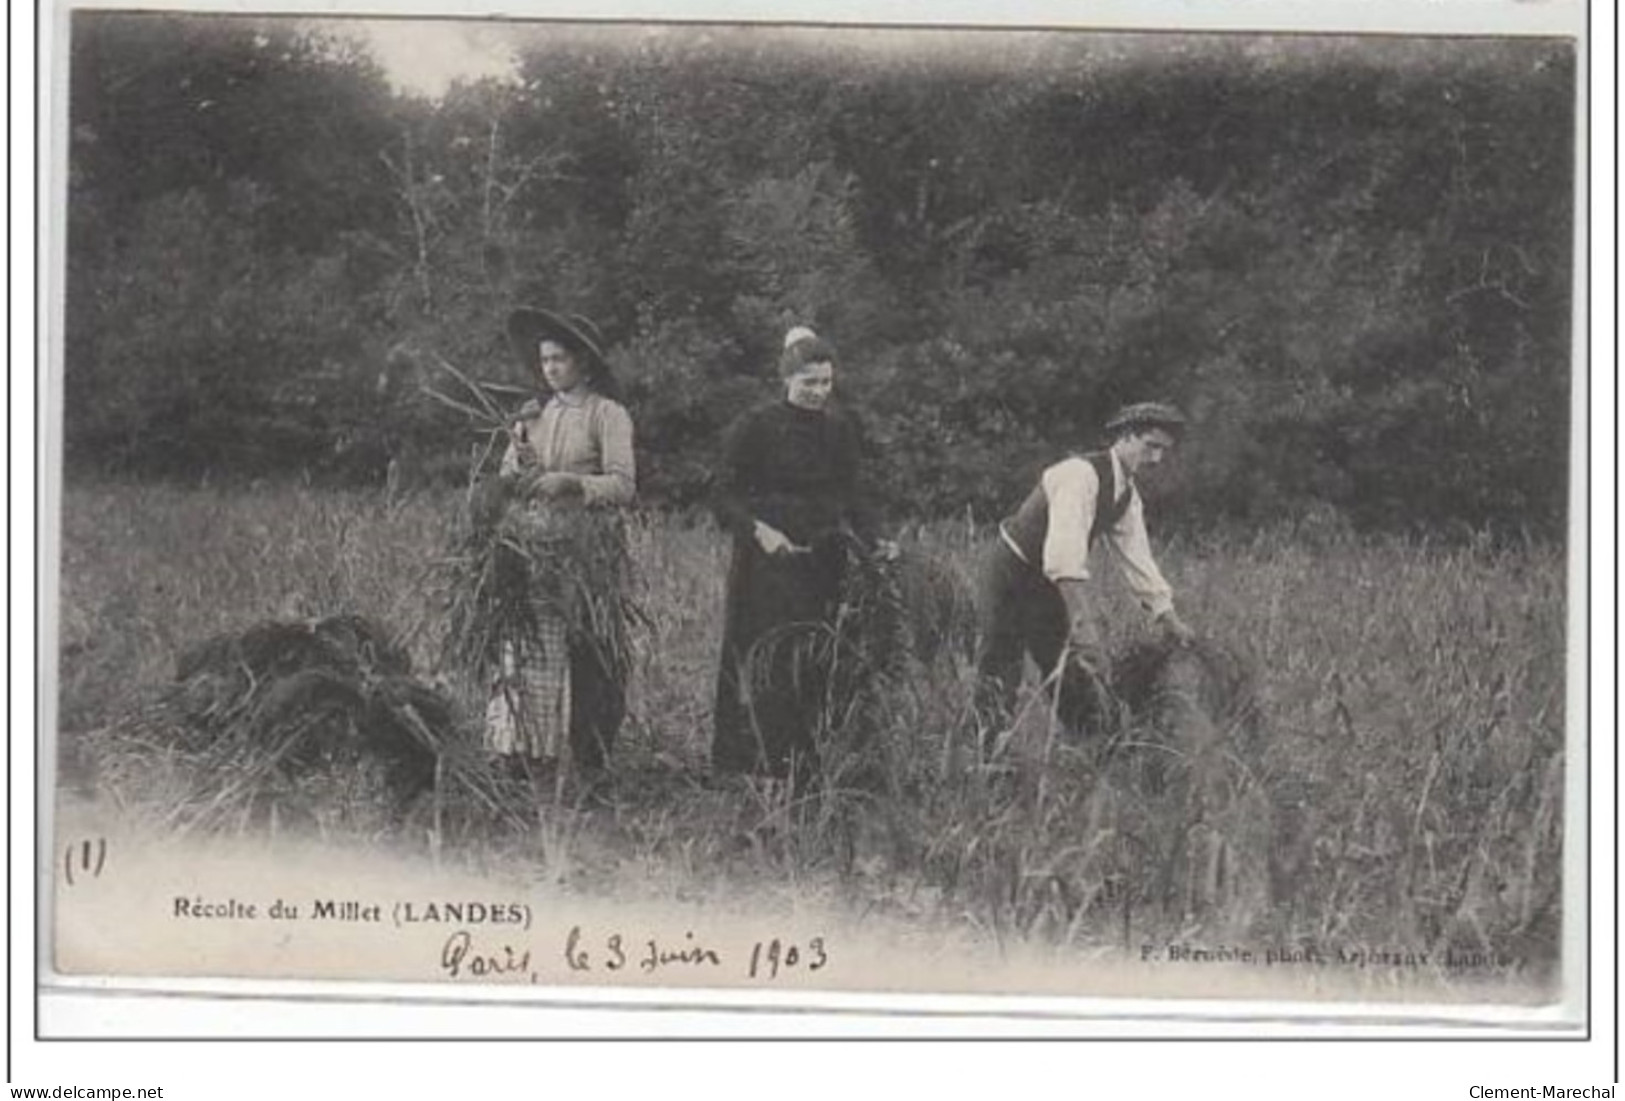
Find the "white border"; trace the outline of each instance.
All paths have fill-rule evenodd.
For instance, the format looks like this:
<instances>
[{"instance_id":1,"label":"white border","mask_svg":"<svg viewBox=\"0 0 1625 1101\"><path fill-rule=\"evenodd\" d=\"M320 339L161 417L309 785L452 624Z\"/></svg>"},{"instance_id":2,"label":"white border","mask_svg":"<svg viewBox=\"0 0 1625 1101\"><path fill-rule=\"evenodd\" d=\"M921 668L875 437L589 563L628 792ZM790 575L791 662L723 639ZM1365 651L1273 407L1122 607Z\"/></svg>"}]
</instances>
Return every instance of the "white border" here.
<instances>
[{"instance_id":1,"label":"white border","mask_svg":"<svg viewBox=\"0 0 1625 1101\"><path fill-rule=\"evenodd\" d=\"M1326 1051L1307 1044L1285 1049L1182 1047L1146 1060L1152 1049L1137 1045L1112 1050L1114 1066L1154 1063L1159 1084L1170 1070L1195 1089L1222 1081L1226 1067L1256 1096L1277 1096L1274 1086L1289 1086L1294 1097L1307 1087L1323 1097L1362 1094L1380 1082L1407 1082L1403 1095L1466 1096L1467 1084L1518 1085L1530 1076L1525 1067L1541 1066L1552 1084L1600 1084L1613 1076L1606 1044L1613 1032L1613 927L1615 764L1612 731L1614 544L1614 454L1613 237L1613 5L1599 5L1593 13L1591 105L1594 142L1606 143L1592 154L1590 184L1599 202L1591 211L1593 317L1584 316L1585 299L1577 292L1577 350L1589 321L1592 344L1590 535L1592 639L1591 729L1599 735L1592 740L1593 882L1593 950L1593 1030L1600 1044L1476 1045L1445 1049L1443 1058L1456 1069L1442 1072L1438 1057L1408 1058L1427 1045L1347 1046ZM398 1034L581 1034L657 1034L860 1035L1009 1035L1009 1018L935 1019L861 1018L801 1013L726 1014L680 1010L593 1011L503 1006L448 1010L415 1004L357 1007L354 1003L284 1002L269 1006L256 1001L66 995L50 999L47 1016L114 1031L291 1032L316 1035L379 1029ZM1089 25L1216 29L1244 11L1250 29L1370 31L1510 33L1512 21L1537 34L1572 28L1577 4L1415 0L1409 4L1342 3L1291 4L1101 3L1088 7ZM136 1084L143 1073L152 1081L173 1080L181 1049L165 1045L149 1048L23 1045L33 1023L29 979L31 922L26 889L13 898L13 933L24 940L12 961L11 1019L15 1058L27 1046L27 1065L53 1074L17 1074L16 1081L29 1084ZM31 530L35 499L25 491L11 497L13 526L11 647L12 729L20 733L34 729L35 649L31 623L34 543L16 533ZM366 1070L373 1083L468 1083L466 1056L435 1044L423 1053L406 1044L373 1050L388 1066ZM700 1059L664 1048L640 1065L589 1047L585 1058L602 1063L599 1082L673 1082L672 1066L693 1064L698 1088L717 1093L724 1073L701 1048ZM12 738L11 808L13 880L26 884L32 861L31 739ZM228 1074L234 1096L267 1096L290 1081L271 1067L259 1078L233 1073L233 1066L294 1063L293 1053L253 1048L247 1056L210 1047L202 1060L215 1075ZM26 23L12 38L13 165L30 163L31 40ZM34 472L33 385L29 371L11 372L13 489L22 489L20 470ZM25 247L32 225L31 180L13 168L11 286L37 287ZM1021 1074L1001 1059L965 1060L935 1046L927 1053L949 1081L1008 1089ZM600 3L480 9L483 13L531 17L672 17L669 6ZM984 5L960 1L929 6L917 3L889 8L887 23L991 24ZM757 1080L754 1088L793 1092L809 1078L789 1068L808 1065L830 1072L837 1060L818 1049L798 1049L782 1057L784 1069ZM861 21L867 14L845 0L836 4L785 3L774 8L774 19L815 22ZM1079 23L1076 6L1051 4L1004 11L997 23L1054 26ZM708 3L684 5L684 16L732 20L760 16L760 5ZM474 9L394 2L388 5L347 3L344 13L375 14L381 11L470 14ZM33 362L33 338L27 306L13 309L13 361ZM1583 836L1582 776L1570 769L1569 837ZM1212 1023L1163 1021L1151 1031L1159 1035L1214 1034ZM1268 1070L1282 1054L1303 1071L1302 1053L1312 1053L1310 1082ZM529 1049L499 1046L474 1058L517 1067L528 1060L512 1056ZM1063 1067L1093 1064L1100 1047L1063 1048ZM99 1068L94 1082L86 1074L85 1050L99 1067L117 1064L122 1080L108 1083ZM1025 1036L1053 1034L1050 1023L1016 1018L1014 1032ZM280 10L336 15L332 4L278 4ZM1112 1024L1068 1022L1071 1035L1118 1031ZM1223 1025L1218 1031L1279 1035L1279 1027ZM217 10L258 11L261 5L216 5ZM1582 405L1575 446L1584 447ZM545 1076L514 1079L543 1087ZM1338 1068L1329 1076L1311 1068L1320 1065ZM299 1065L308 1085L311 1064ZM634 1001L618 990L615 1001ZM1365 1032L1386 1031L1374 1022Z\"/></svg>"}]
</instances>

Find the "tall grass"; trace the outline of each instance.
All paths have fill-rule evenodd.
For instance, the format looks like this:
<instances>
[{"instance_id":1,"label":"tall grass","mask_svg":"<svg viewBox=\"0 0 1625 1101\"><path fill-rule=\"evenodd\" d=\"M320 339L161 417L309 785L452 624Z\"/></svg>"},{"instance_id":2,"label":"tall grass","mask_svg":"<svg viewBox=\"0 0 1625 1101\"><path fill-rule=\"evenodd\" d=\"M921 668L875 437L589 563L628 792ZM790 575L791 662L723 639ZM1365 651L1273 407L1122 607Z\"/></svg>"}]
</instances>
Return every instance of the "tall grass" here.
<instances>
[{"instance_id":1,"label":"tall grass","mask_svg":"<svg viewBox=\"0 0 1625 1101\"><path fill-rule=\"evenodd\" d=\"M1279 533L1168 546L1161 555L1189 622L1254 674L1254 710L1206 717L1217 725L1199 742L1172 740L1143 719L1112 738L1075 745L1061 734L1037 695L997 761L985 766L976 753L972 663L963 646L883 664L861 698L868 738L829 753L822 796L801 802L779 785L715 782L706 775L727 547L710 525L645 514L630 523L629 543L646 624L633 641L630 713L612 762L617 781L607 808L540 803L530 832L491 838L461 855L474 867L514 861L583 892L632 890L692 898L746 887L821 896L851 910L966 925L1001 941L1033 941L1104 953L1163 938L1461 953L1493 957L1492 973L1548 980L1558 964L1564 749L1564 584L1561 552L1540 546L1511 551L1332 538L1302 543ZM361 614L392 627L423 675L436 676L446 625L434 564L451 546L460 503L454 494L394 496L281 487L232 492L147 486L69 486L64 506L60 620L62 755L70 777L93 774L97 762L76 759L85 732L110 723L147 689L172 677L175 655L200 639L275 617ZM986 533L947 523L910 535L910 543L964 583L975 577ZM1142 617L1102 566L1107 646L1122 653L1141 641ZM455 680L473 730L478 694ZM124 776L120 798L139 804L139 784Z\"/></svg>"}]
</instances>

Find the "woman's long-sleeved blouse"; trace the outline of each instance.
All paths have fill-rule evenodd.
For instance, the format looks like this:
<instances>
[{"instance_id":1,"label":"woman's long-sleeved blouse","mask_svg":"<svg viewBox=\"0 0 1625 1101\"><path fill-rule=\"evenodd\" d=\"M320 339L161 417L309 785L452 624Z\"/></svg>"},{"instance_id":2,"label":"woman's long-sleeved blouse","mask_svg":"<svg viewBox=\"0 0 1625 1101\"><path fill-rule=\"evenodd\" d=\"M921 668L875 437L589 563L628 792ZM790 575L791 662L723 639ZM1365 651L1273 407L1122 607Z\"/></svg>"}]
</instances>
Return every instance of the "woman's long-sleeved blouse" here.
<instances>
[{"instance_id":1,"label":"woman's long-sleeved blouse","mask_svg":"<svg viewBox=\"0 0 1625 1101\"><path fill-rule=\"evenodd\" d=\"M636 478L632 422L624 406L595 392L578 397L557 394L536 412L520 419L501 464L501 475L508 479L531 464L548 473L567 473L579 475L587 504L622 505L631 503L635 496Z\"/></svg>"},{"instance_id":2,"label":"woman's long-sleeved blouse","mask_svg":"<svg viewBox=\"0 0 1625 1101\"><path fill-rule=\"evenodd\" d=\"M742 417L730 432L713 504L720 523L739 539L750 539L755 521L766 522L800 545L813 545L846 528L863 540L870 537L873 525L861 478L863 439L854 422L841 413L806 410L782 400L759 407Z\"/></svg>"}]
</instances>

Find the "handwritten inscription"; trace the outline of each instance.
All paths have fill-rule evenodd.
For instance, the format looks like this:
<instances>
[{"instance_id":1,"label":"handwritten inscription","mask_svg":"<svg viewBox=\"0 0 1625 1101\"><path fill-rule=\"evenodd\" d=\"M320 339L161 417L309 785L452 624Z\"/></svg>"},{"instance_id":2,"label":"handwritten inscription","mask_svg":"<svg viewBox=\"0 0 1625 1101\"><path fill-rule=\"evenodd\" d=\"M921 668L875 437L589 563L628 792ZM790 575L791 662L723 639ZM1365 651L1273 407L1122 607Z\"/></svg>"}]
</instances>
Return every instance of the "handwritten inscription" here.
<instances>
[{"instance_id":1,"label":"handwritten inscription","mask_svg":"<svg viewBox=\"0 0 1625 1101\"><path fill-rule=\"evenodd\" d=\"M650 974L672 966L695 968L721 968L724 962L719 952L700 943L692 931L687 932L681 942L663 944L653 936L633 944L622 933L613 932L603 938L601 949L596 954L588 947L581 926L573 926L565 938L564 959L569 970L575 972L593 971L596 966L607 972L616 972L631 966L644 973Z\"/></svg>"},{"instance_id":2,"label":"handwritten inscription","mask_svg":"<svg viewBox=\"0 0 1625 1101\"><path fill-rule=\"evenodd\" d=\"M632 937L617 930L595 935L574 924L563 937L560 956L567 972L654 976L674 973L735 975L746 980L771 981L798 973L814 973L828 965L831 959L823 936L800 941L773 938L755 942L748 951L730 952L702 940L696 933L687 930L679 940L656 936ZM507 941L480 943L471 931L460 928L443 943L438 961L441 972L449 978L541 982L531 947Z\"/></svg>"},{"instance_id":3,"label":"handwritten inscription","mask_svg":"<svg viewBox=\"0 0 1625 1101\"><path fill-rule=\"evenodd\" d=\"M536 981L530 966L530 953L528 949L519 949L507 944L500 945L493 951L475 951L472 934L466 930L458 930L449 937L441 948L440 965L449 977L456 978L466 976L476 978L522 975Z\"/></svg>"},{"instance_id":4,"label":"handwritten inscription","mask_svg":"<svg viewBox=\"0 0 1625 1101\"><path fill-rule=\"evenodd\" d=\"M749 977L778 978L782 970L786 972L801 967L810 972L819 970L829 962L822 937L815 937L808 941L805 949L793 942L782 942L776 938L765 943L757 941L750 954Z\"/></svg>"}]
</instances>

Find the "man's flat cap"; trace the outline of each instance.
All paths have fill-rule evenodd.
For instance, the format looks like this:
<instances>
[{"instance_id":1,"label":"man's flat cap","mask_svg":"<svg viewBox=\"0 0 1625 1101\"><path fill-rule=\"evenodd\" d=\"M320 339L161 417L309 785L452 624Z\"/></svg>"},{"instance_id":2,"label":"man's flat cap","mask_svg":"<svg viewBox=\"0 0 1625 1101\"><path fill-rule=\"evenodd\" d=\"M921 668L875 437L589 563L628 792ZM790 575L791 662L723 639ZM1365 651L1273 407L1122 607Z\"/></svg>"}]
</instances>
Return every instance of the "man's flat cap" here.
<instances>
[{"instance_id":1,"label":"man's flat cap","mask_svg":"<svg viewBox=\"0 0 1625 1101\"><path fill-rule=\"evenodd\" d=\"M1105 431L1114 435L1127 431L1146 428L1162 428L1176 435L1180 435L1188 424L1188 418L1176 407L1170 404L1158 402L1141 402L1122 407L1105 425Z\"/></svg>"}]
</instances>

